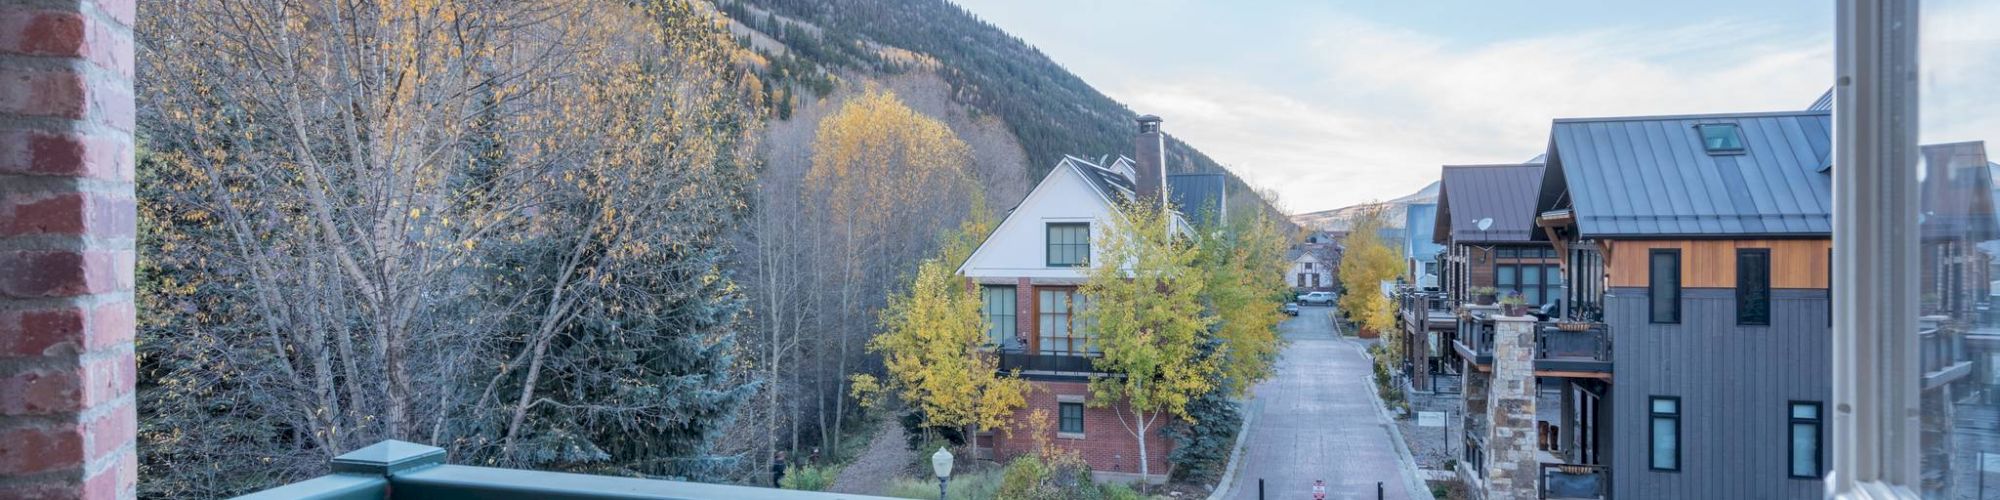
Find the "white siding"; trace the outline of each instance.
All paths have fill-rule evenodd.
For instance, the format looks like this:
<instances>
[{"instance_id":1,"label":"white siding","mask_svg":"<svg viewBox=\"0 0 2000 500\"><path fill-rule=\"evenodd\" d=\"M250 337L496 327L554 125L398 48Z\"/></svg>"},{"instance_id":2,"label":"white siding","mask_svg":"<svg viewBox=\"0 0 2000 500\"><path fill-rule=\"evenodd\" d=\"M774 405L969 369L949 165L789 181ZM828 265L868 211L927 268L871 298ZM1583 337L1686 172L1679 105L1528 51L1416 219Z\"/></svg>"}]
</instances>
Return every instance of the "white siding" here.
<instances>
[{"instance_id":1,"label":"white siding","mask_svg":"<svg viewBox=\"0 0 2000 500\"><path fill-rule=\"evenodd\" d=\"M1068 267L1052 268L1047 266L1046 224L1063 222L1090 222L1092 235L1092 262L1096 262L1099 251L1094 242L1112 218L1113 207L1069 162L1064 162L1043 179L968 260L960 269L961 274L976 281L1012 283L1014 279L1023 277L1040 280L1083 280L1086 274L1086 269Z\"/></svg>"}]
</instances>

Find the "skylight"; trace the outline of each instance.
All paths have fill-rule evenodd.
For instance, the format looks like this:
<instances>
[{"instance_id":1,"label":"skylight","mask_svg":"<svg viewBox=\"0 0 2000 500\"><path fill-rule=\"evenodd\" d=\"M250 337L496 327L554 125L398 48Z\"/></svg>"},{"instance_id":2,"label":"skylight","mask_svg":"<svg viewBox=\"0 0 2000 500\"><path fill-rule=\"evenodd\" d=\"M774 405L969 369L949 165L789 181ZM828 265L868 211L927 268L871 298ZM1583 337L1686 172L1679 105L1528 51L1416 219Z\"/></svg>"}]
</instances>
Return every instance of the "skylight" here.
<instances>
[{"instance_id":1,"label":"skylight","mask_svg":"<svg viewBox=\"0 0 2000 500\"><path fill-rule=\"evenodd\" d=\"M1719 123L1715 124L1701 124L1696 126L1698 132L1701 137L1706 152L1714 154L1740 153L1744 151L1744 146L1739 126L1731 123Z\"/></svg>"}]
</instances>

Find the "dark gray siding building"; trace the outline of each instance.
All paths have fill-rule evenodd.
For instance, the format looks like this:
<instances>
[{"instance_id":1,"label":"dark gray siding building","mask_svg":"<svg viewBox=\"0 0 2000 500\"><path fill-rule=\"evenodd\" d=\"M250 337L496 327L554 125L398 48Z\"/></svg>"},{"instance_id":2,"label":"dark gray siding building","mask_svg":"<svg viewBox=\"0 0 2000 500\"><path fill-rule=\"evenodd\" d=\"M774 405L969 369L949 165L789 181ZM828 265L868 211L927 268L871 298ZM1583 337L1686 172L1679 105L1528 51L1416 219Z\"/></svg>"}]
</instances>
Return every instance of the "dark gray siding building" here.
<instances>
[{"instance_id":1,"label":"dark gray siding building","mask_svg":"<svg viewBox=\"0 0 2000 500\"><path fill-rule=\"evenodd\" d=\"M1735 289L1687 288L1682 291L1682 323L1652 324L1648 315L1648 294L1646 288L1615 288L1606 293L1606 322L1616 326L1614 395L1610 397L1610 465L1613 469L1613 499L1820 499L1824 485L1821 477L1790 478L1789 402L1815 402L1825 408L1831 399L1829 301L1826 290L1773 289L1769 326L1737 325ZM1654 396L1679 397L1680 471L1661 471L1650 468L1649 403Z\"/></svg>"}]
</instances>

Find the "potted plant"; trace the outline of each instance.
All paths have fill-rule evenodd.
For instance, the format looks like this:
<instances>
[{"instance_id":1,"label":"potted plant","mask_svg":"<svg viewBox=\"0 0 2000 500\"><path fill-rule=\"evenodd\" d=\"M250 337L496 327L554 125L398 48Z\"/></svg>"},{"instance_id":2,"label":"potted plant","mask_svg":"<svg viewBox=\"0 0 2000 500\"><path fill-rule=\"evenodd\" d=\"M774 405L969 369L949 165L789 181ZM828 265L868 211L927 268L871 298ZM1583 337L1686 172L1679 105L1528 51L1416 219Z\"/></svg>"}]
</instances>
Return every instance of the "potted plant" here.
<instances>
[{"instance_id":1,"label":"potted plant","mask_svg":"<svg viewBox=\"0 0 2000 500\"><path fill-rule=\"evenodd\" d=\"M1470 290L1475 303L1479 305L1494 305L1497 291L1492 287L1475 287Z\"/></svg>"},{"instance_id":2,"label":"potted plant","mask_svg":"<svg viewBox=\"0 0 2000 500\"><path fill-rule=\"evenodd\" d=\"M1509 292L1500 302L1508 316L1523 316L1527 314L1528 305L1523 295L1518 292Z\"/></svg>"}]
</instances>

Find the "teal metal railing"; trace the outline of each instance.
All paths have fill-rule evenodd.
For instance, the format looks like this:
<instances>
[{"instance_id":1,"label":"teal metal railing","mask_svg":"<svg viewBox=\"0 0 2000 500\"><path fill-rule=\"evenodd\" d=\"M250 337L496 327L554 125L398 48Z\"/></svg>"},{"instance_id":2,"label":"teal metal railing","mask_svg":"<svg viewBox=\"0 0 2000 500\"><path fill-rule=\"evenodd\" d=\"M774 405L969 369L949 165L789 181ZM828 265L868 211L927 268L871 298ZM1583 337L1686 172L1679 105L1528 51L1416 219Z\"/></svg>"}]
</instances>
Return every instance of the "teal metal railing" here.
<instances>
[{"instance_id":1,"label":"teal metal railing","mask_svg":"<svg viewBox=\"0 0 2000 500\"><path fill-rule=\"evenodd\" d=\"M333 474L242 496L236 500L296 500L489 499L494 500L705 499L788 500L876 499L881 497L636 478L451 465L447 464L444 449L390 439L333 459Z\"/></svg>"}]
</instances>

